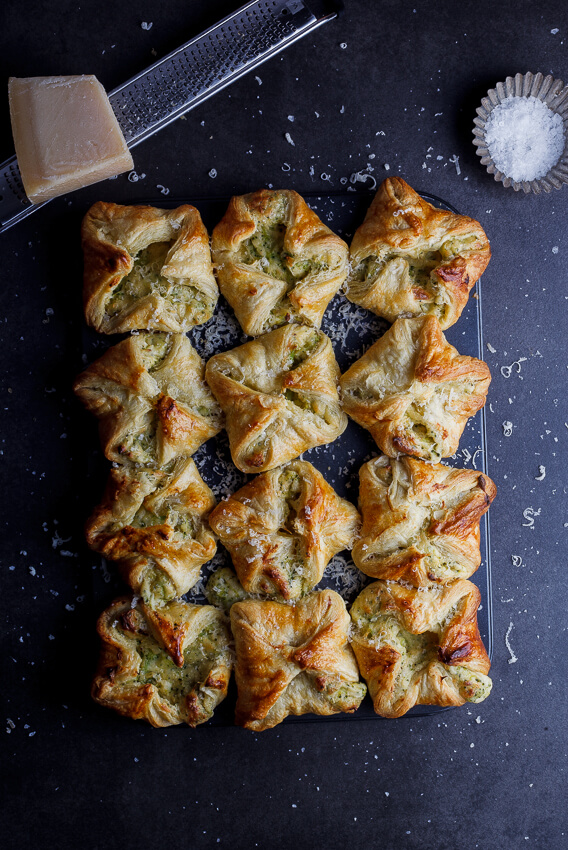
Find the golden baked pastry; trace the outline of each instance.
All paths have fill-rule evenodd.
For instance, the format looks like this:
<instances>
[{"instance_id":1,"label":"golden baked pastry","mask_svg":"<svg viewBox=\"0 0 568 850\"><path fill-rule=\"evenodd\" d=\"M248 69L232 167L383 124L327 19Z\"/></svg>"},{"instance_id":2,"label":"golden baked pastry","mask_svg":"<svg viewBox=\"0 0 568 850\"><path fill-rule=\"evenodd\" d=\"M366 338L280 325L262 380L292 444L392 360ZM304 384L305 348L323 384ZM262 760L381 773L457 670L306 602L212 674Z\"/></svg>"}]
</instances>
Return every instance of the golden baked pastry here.
<instances>
[{"instance_id":1,"label":"golden baked pastry","mask_svg":"<svg viewBox=\"0 0 568 850\"><path fill-rule=\"evenodd\" d=\"M329 338L322 332L302 325L289 324L277 329L230 351L214 355L206 365L206 380L226 415L226 425L233 462L242 472L261 472L283 464L310 448L331 442L343 432L347 424L347 418L340 408L337 386L339 371Z\"/></svg>"},{"instance_id":2,"label":"golden baked pastry","mask_svg":"<svg viewBox=\"0 0 568 850\"><path fill-rule=\"evenodd\" d=\"M209 516L210 527L230 553L239 581L246 592L272 595L288 600L301 596L318 584L330 559L341 550L351 548L360 523L358 511L347 501L339 497L317 469L308 462L297 460L257 476L226 500L219 503Z\"/></svg>"},{"instance_id":3,"label":"golden baked pastry","mask_svg":"<svg viewBox=\"0 0 568 850\"><path fill-rule=\"evenodd\" d=\"M471 576L481 563L479 522L496 495L496 486L488 476L473 469L456 469L408 457L400 457L397 461L384 455L365 463L360 470L359 505L363 521L361 533L354 545L352 556L355 563L362 572L375 578L404 581L420 586Z\"/></svg>"},{"instance_id":4,"label":"golden baked pastry","mask_svg":"<svg viewBox=\"0 0 568 850\"><path fill-rule=\"evenodd\" d=\"M235 673L238 691L235 719L237 724L256 731L272 728L289 715L298 715L310 712L321 715L355 711L366 694L366 686L360 682L356 662L348 643L349 616L342 598L330 589L314 592L292 605L269 600L252 600L237 602L231 608L231 625L235 641L236 657Z\"/></svg>"},{"instance_id":5,"label":"golden baked pastry","mask_svg":"<svg viewBox=\"0 0 568 850\"><path fill-rule=\"evenodd\" d=\"M187 592L198 581L201 566L212 558L216 550L216 543L206 523L206 517L215 504L214 496L199 474L193 460L186 458L177 460L166 470L115 468L111 470L106 490L101 504L96 508L86 524L86 538L89 546L110 560L118 562L124 577L136 594L140 595L150 607L155 608Z\"/></svg>"},{"instance_id":6,"label":"golden baked pastry","mask_svg":"<svg viewBox=\"0 0 568 850\"><path fill-rule=\"evenodd\" d=\"M170 639L169 644L164 644L163 635L155 624L156 614L129 596L114 601L99 617L97 628L102 644L98 670L92 686L92 696L99 703L133 719L145 719L156 727L164 727L185 722L193 727L205 722L211 717L216 707L226 695L232 666L232 642L227 620L223 614L212 606L199 606L180 601L173 602L160 612L161 624ZM173 641L175 652L170 649Z\"/></svg>"},{"instance_id":7,"label":"golden baked pastry","mask_svg":"<svg viewBox=\"0 0 568 850\"><path fill-rule=\"evenodd\" d=\"M489 695L492 683L488 675L490 662L480 637L477 622L480 593L477 587L467 580L459 579L448 584L418 588L396 582L377 581L366 587L354 602L350 612L353 623L350 639L362 674L367 683L376 713L384 717L400 717L416 704L447 706L460 705L466 702L480 702Z\"/></svg>"},{"instance_id":8,"label":"golden baked pastry","mask_svg":"<svg viewBox=\"0 0 568 850\"><path fill-rule=\"evenodd\" d=\"M359 424L368 429L383 452L392 458L401 453L436 461L452 455L456 451L467 420L483 407L491 378L487 364L473 357L460 355L445 339L437 319L433 315L421 318L398 319L389 329L340 379L344 410Z\"/></svg>"},{"instance_id":9,"label":"golden baked pastry","mask_svg":"<svg viewBox=\"0 0 568 850\"><path fill-rule=\"evenodd\" d=\"M78 376L74 383L74 391L88 410L98 417L101 442L106 457L113 462L150 466L164 466L174 458L193 454L203 442L219 432L222 426L222 412L204 380L204 364L185 334L168 334L156 332L135 334L107 350L105 354Z\"/></svg>"},{"instance_id":10,"label":"golden baked pastry","mask_svg":"<svg viewBox=\"0 0 568 850\"><path fill-rule=\"evenodd\" d=\"M426 314L436 316L445 330L457 321L467 302L470 290L486 268L491 255L488 239L480 224L470 217L438 209L425 201L400 177L385 179L377 191L363 223L354 234L350 250L351 272L346 283L346 294L349 300L370 310L392 322L401 317L420 316Z\"/></svg>"},{"instance_id":11,"label":"golden baked pastry","mask_svg":"<svg viewBox=\"0 0 568 850\"><path fill-rule=\"evenodd\" d=\"M300 322L319 328L326 308L347 277L348 246L326 226L294 190L263 190L246 195L233 197L223 219L213 230L211 247L220 290L232 307L245 333L255 337L287 322Z\"/></svg>"},{"instance_id":12,"label":"golden baked pastry","mask_svg":"<svg viewBox=\"0 0 568 850\"><path fill-rule=\"evenodd\" d=\"M218 298L218 289L213 272L208 235L198 211L190 205L184 205L172 210L165 210L147 206L125 206L99 201L87 212L82 225L82 242L84 257L84 310L87 323L98 331L106 334L142 330L158 330L180 333L207 321L213 314Z\"/></svg>"}]
</instances>

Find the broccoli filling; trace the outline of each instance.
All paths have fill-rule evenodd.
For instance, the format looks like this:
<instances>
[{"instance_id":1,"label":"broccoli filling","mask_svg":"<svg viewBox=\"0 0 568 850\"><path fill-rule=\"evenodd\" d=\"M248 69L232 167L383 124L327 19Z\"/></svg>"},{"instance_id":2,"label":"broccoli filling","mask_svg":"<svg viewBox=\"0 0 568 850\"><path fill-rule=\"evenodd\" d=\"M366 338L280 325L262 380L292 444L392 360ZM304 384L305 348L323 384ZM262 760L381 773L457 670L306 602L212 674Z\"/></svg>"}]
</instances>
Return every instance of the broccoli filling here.
<instances>
[{"instance_id":1,"label":"broccoli filling","mask_svg":"<svg viewBox=\"0 0 568 850\"><path fill-rule=\"evenodd\" d=\"M379 260L376 255L371 255L363 259L353 270L351 277L351 280L362 284L368 282L370 283L374 281L383 266L383 262Z\"/></svg>"},{"instance_id":2,"label":"broccoli filling","mask_svg":"<svg viewBox=\"0 0 568 850\"><path fill-rule=\"evenodd\" d=\"M143 528L166 525L170 526L173 530L176 536L183 539L190 537L195 537L196 531L196 523L193 517L176 509L173 506L163 503L159 514L148 510L144 505L139 509L130 523L133 528Z\"/></svg>"},{"instance_id":3,"label":"broccoli filling","mask_svg":"<svg viewBox=\"0 0 568 850\"><path fill-rule=\"evenodd\" d=\"M445 665L452 678L458 686L460 695L465 701L475 703L483 701L489 694L492 687L492 681L488 676L471 670L463 666Z\"/></svg>"},{"instance_id":4,"label":"broccoli filling","mask_svg":"<svg viewBox=\"0 0 568 850\"><path fill-rule=\"evenodd\" d=\"M367 691L366 685L361 682L344 682L335 690L326 691L326 696L333 708L339 711L353 711L358 707L365 696Z\"/></svg>"},{"instance_id":5,"label":"broccoli filling","mask_svg":"<svg viewBox=\"0 0 568 850\"><path fill-rule=\"evenodd\" d=\"M270 220L265 224L258 226L253 235L240 245L240 260L246 264L258 267L266 274L293 286L296 281L287 262L290 256L284 250L284 242L287 226L280 220Z\"/></svg>"},{"instance_id":6,"label":"broccoli filling","mask_svg":"<svg viewBox=\"0 0 568 850\"><path fill-rule=\"evenodd\" d=\"M117 448L118 453L126 459L136 464L147 465L153 465L156 460L156 432L155 423L150 430L137 434L127 434L122 442Z\"/></svg>"},{"instance_id":7,"label":"broccoli filling","mask_svg":"<svg viewBox=\"0 0 568 850\"><path fill-rule=\"evenodd\" d=\"M439 442L439 436L437 432L428 421L428 409L421 411L419 407L415 404L411 404L406 411L406 418L407 426L411 433L414 444L421 455L432 459L441 457L441 448Z\"/></svg>"},{"instance_id":8,"label":"broccoli filling","mask_svg":"<svg viewBox=\"0 0 568 850\"><path fill-rule=\"evenodd\" d=\"M153 608L159 607L165 603L175 598L176 594L175 586L168 576L161 570L157 567L147 570L140 588L140 594L145 602Z\"/></svg>"},{"instance_id":9,"label":"broccoli filling","mask_svg":"<svg viewBox=\"0 0 568 850\"><path fill-rule=\"evenodd\" d=\"M279 483L282 496L288 501L294 501L301 495L302 489L302 481L300 475L292 469L286 467L280 475Z\"/></svg>"},{"instance_id":10,"label":"broccoli filling","mask_svg":"<svg viewBox=\"0 0 568 850\"><path fill-rule=\"evenodd\" d=\"M349 390L348 394L352 397L361 401L370 401L375 399L375 395L368 388L361 386L357 386Z\"/></svg>"},{"instance_id":11,"label":"broccoli filling","mask_svg":"<svg viewBox=\"0 0 568 850\"><path fill-rule=\"evenodd\" d=\"M206 598L210 604L220 608L226 612L228 612L234 603L250 598L250 594L246 592L231 569L226 567L213 573L208 582L205 591Z\"/></svg>"},{"instance_id":12,"label":"broccoli filling","mask_svg":"<svg viewBox=\"0 0 568 850\"><path fill-rule=\"evenodd\" d=\"M137 641L137 650L140 657L140 665L136 681L143 685L153 684L162 698L182 706L184 700L196 686L205 681L220 654L227 650L227 634L221 623L215 622L210 624L200 632L197 638L184 651L184 664L181 668L176 665L165 650L149 635L139 635Z\"/></svg>"},{"instance_id":13,"label":"broccoli filling","mask_svg":"<svg viewBox=\"0 0 568 850\"><path fill-rule=\"evenodd\" d=\"M291 535L286 547L282 547L280 554L279 566L288 584L290 597L301 595L309 588L309 577L303 576L306 563L303 541L294 535L298 535L297 521L298 500L302 493L302 480L299 474L291 469L287 469L281 474L279 482L282 495L285 501L284 513L279 533L286 535Z\"/></svg>"},{"instance_id":14,"label":"broccoli filling","mask_svg":"<svg viewBox=\"0 0 568 850\"><path fill-rule=\"evenodd\" d=\"M479 240L477 234L473 234L468 236L454 237L446 240L440 247L439 251L440 255L443 260L450 260L458 256L462 256L476 247Z\"/></svg>"},{"instance_id":15,"label":"broccoli filling","mask_svg":"<svg viewBox=\"0 0 568 850\"><path fill-rule=\"evenodd\" d=\"M172 343L171 338L168 334L162 333L147 333L142 338L141 350L143 365L150 373L160 368L170 351Z\"/></svg>"},{"instance_id":16,"label":"broccoli filling","mask_svg":"<svg viewBox=\"0 0 568 850\"><path fill-rule=\"evenodd\" d=\"M286 400L290 401L298 407L303 410L312 411L312 405L309 399L301 395L297 392L292 390L285 390L284 395Z\"/></svg>"},{"instance_id":17,"label":"broccoli filling","mask_svg":"<svg viewBox=\"0 0 568 850\"><path fill-rule=\"evenodd\" d=\"M169 251L176 240L152 243L135 256L133 267L130 273L124 277L114 291L107 305L107 312L111 317L132 309L138 301L153 294L160 296L169 303L180 318L192 318L195 323L201 323L211 316L213 304L199 288L192 284L169 280L162 275L162 269Z\"/></svg>"},{"instance_id":18,"label":"broccoli filling","mask_svg":"<svg viewBox=\"0 0 568 850\"><path fill-rule=\"evenodd\" d=\"M320 342L320 336L318 332L314 331L307 336L304 341L292 346L288 354L290 359L287 365L288 370L290 371L296 368L310 356L317 348Z\"/></svg>"}]
</instances>

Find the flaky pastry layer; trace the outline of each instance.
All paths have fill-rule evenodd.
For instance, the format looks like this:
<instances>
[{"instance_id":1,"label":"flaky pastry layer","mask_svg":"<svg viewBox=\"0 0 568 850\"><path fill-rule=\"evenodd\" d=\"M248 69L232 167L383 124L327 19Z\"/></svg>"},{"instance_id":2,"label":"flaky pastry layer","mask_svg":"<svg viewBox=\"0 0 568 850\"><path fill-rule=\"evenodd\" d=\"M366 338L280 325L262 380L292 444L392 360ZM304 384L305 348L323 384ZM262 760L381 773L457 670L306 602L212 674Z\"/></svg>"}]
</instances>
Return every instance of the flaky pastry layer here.
<instances>
[{"instance_id":1,"label":"flaky pastry layer","mask_svg":"<svg viewBox=\"0 0 568 850\"><path fill-rule=\"evenodd\" d=\"M393 581L377 581L366 587L354 602L350 612L353 623L350 639L362 676L366 680L376 713L391 718L402 716L413 706L422 704L447 706L460 705L466 702L480 702L488 696L491 689L491 681L488 677L490 662L480 637L477 622L480 593L477 587L469 581L459 579L446 585L433 585L419 588Z\"/></svg>"},{"instance_id":2,"label":"flaky pastry layer","mask_svg":"<svg viewBox=\"0 0 568 850\"><path fill-rule=\"evenodd\" d=\"M339 497L317 469L307 462L298 460L259 475L227 499L219 503L209 516L209 525L230 553L240 583L246 592L272 595L287 600L299 597L318 584L330 559L341 550L351 548L360 523L358 511L347 501Z\"/></svg>"},{"instance_id":3,"label":"flaky pastry layer","mask_svg":"<svg viewBox=\"0 0 568 850\"><path fill-rule=\"evenodd\" d=\"M402 178L394 177L385 180L377 191L363 223L355 233L350 249L351 270L346 285L346 296L353 302L371 310L391 322L400 317L433 315L437 317L444 330L457 321L467 302L470 291L485 269L491 256L489 242L481 225L472 218L436 208L419 196Z\"/></svg>"},{"instance_id":4,"label":"flaky pastry layer","mask_svg":"<svg viewBox=\"0 0 568 850\"><path fill-rule=\"evenodd\" d=\"M390 457L406 454L434 461L454 454L468 419L484 406L491 377L487 364L476 358L459 354L446 340L437 319L433 316L411 319L398 319L380 339L346 371L340 381L343 409L359 424L369 430L382 451Z\"/></svg>"},{"instance_id":5,"label":"flaky pastry layer","mask_svg":"<svg viewBox=\"0 0 568 850\"><path fill-rule=\"evenodd\" d=\"M156 330L180 333L205 322L212 316L218 299L218 289L213 272L208 235L197 209L188 204L169 211L148 206L126 206L98 201L87 213L82 223L82 242L84 258L84 283L83 296L85 316L88 324L101 333L116 333L137 330Z\"/></svg>"},{"instance_id":6,"label":"flaky pastry layer","mask_svg":"<svg viewBox=\"0 0 568 850\"><path fill-rule=\"evenodd\" d=\"M361 532L353 548L353 561L362 572L375 578L403 581L422 586L471 576L481 563L479 523L497 493L495 485L488 476L473 469L457 469L438 464L431 464L411 457L389 458L384 455L365 463L360 470L359 505L363 522Z\"/></svg>"},{"instance_id":7,"label":"flaky pastry layer","mask_svg":"<svg viewBox=\"0 0 568 850\"><path fill-rule=\"evenodd\" d=\"M233 197L223 218L212 232L212 252L220 290L232 307L245 333L255 337L287 322L301 322L319 328L325 309L346 278L348 249L346 243L333 233L308 206L301 196L293 190L263 190L246 195Z\"/></svg>"}]
</instances>

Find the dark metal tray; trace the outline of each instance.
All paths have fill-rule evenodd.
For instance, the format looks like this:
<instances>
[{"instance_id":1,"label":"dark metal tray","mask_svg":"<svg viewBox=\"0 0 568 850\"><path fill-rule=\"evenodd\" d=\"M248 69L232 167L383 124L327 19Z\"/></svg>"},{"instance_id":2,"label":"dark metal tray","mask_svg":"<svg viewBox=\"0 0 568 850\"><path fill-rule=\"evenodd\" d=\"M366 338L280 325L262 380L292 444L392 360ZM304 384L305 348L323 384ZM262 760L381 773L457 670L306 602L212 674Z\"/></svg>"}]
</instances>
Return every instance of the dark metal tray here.
<instances>
[{"instance_id":1,"label":"dark metal tray","mask_svg":"<svg viewBox=\"0 0 568 850\"><path fill-rule=\"evenodd\" d=\"M338 494L356 505L358 500L358 473L362 463L381 453L369 433L351 420L345 432L333 443L306 451L302 456L319 469ZM323 320L322 329L331 339L340 369L343 373L389 326L387 322L348 301L341 292L331 302ZM367 191L348 192L320 195L304 194L304 198L330 228L348 242L363 219L373 195ZM234 492L250 477L240 472L232 465L227 438L224 432L200 448L194 459L203 477L218 498ZM221 298L212 320L188 333L193 344L205 361L216 352L230 349L247 340L225 299ZM444 333L446 338L460 353L482 358L482 314L480 285L478 281L459 321ZM489 530L489 519L487 513L481 520L481 566L471 579L481 590L481 603L478 616L480 634L491 658L493 643ZM355 567L347 551L332 559L318 588L329 587L337 591L349 606L364 586L372 581ZM486 473L485 412L481 411L467 423L457 454L445 460L448 465L475 468ZM153 206L167 208L190 202L198 209L209 232L222 217L229 199L154 199L147 201ZM206 603L203 590L210 573L223 566L232 566L228 552L220 544L214 559L202 568L202 578L186 597L191 602ZM313 715L288 718L285 722L325 722L377 718L368 695L356 713L321 717ZM115 584L116 567L102 563L102 570L95 573L94 598L102 610L109 600L109 582ZM116 343L117 337L101 339L100 335L86 329L84 337L85 356L88 363L102 354L102 348ZM233 723L234 695L232 688L227 699L220 705L210 723L216 725L228 725ZM446 709L436 706L416 706L405 717L437 713ZM444 201L427 193L419 193L429 202L441 208L458 212ZM100 495L93 491L93 505Z\"/></svg>"}]
</instances>

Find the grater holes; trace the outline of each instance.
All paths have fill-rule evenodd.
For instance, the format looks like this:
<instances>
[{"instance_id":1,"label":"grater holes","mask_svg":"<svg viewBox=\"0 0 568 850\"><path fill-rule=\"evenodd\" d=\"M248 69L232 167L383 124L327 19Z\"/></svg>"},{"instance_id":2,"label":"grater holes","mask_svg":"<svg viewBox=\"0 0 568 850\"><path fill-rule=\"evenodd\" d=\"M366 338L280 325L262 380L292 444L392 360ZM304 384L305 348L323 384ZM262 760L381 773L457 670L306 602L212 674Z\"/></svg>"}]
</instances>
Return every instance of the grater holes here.
<instances>
[{"instance_id":1,"label":"grater holes","mask_svg":"<svg viewBox=\"0 0 568 850\"><path fill-rule=\"evenodd\" d=\"M281 15L285 0L261 0L255 5L194 41L187 44L184 49L160 62L157 66L116 93L111 101L121 121L121 126L128 141L138 140L152 133L171 118L173 113L182 113L191 108L192 102L213 89L224 84L233 76L264 55L277 47L288 37L298 31L291 14Z\"/></svg>"}]
</instances>

